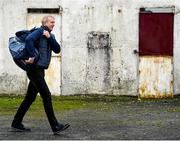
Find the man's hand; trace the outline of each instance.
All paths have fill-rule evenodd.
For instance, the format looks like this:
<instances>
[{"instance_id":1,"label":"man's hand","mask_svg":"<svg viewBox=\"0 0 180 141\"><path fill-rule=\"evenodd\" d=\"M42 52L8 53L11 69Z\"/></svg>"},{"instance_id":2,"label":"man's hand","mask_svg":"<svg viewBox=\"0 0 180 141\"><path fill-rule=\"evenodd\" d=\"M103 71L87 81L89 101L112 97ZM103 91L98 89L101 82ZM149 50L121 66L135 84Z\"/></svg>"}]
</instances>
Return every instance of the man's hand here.
<instances>
[{"instance_id":1,"label":"man's hand","mask_svg":"<svg viewBox=\"0 0 180 141\"><path fill-rule=\"evenodd\" d=\"M35 57L29 57L29 59L24 61L26 62L24 63L29 64L33 64Z\"/></svg>"},{"instance_id":2,"label":"man's hand","mask_svg":"<svg viewBox=\"0 0 180 141\"><path fill-rule=\"evenodd\" d=\"M50 33L48 31L44 30L43 33L44 37L45 35L47 39L48 38L50 37Z\"/></svg>"}]
</instances>

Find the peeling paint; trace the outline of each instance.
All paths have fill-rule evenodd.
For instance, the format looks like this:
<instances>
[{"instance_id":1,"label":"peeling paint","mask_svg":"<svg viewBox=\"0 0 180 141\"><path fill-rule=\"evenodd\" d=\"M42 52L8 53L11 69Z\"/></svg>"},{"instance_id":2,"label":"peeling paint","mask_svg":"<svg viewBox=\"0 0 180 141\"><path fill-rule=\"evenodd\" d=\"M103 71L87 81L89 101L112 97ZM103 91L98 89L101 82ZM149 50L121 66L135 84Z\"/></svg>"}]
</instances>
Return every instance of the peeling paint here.
<instances>
[{"instance_id":1,"label":"peeling paint","mask_svg":"<svg viewBox=\"0 0 180 141\"><path fill-rule=\"evenodd\" d=\"M61 79L60 74L61 76L60 71L61 69L59 63L60 65L60 60L59 56L53 56L51 60L51 62L48 69L47 68L45 78L48 84L50 90L53 95L60 95L60 90L61 82L60 77Z\"/></svg>"},{"instance_id":2,"label":"peeling paint","mask_svg":"<svg viewBox=\"0 0 180 141\"><path fill-rule=\"evenodd\" d=\"M140 71L139 78L139 93L140 98L158 98L169 97L173 97L173 80L172 69L173 71L172 62L172 57L165 57L143 56L145 57L140 57L140 65L139 67Z\"/></svg>"}]
</instances>

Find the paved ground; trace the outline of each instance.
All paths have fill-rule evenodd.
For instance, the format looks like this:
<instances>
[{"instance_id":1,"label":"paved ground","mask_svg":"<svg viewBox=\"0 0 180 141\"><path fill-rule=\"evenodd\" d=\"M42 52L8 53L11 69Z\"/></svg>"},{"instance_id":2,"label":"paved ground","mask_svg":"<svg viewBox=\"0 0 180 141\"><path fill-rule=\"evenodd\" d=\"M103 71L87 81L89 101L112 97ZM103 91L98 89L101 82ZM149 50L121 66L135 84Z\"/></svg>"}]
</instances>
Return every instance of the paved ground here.
<instances>
[{"instance_id":1,"label":"paved ground","mask_svg":"<svg viewBox=\"0 0 180 141\"><path fill-rule=\"evenodd\" d=\"M0 115L0 139L5 140L22 140L26 139L31 140L67 140L71 139L84 140L99 140L97 139L106 140L110 140L117 139L115 140L136 139L136 140L143 139L164 139L168 140L175 139L180 140L180 98L176 98L175 100L171 100L149 101L141 102L133 98L132 101L114 101L104 103L104 107L97 109L87 109L89 108L83 109L71 110L67 111L62 114L56 112L57 117L59 118L61 122L65 123L67 122L71 124L70 128L59 135L54 135L52 134L48 123L46 117L32 117L29 115L26 116L24 120L24 124L29 127L31 127L32 131L27 133L15 132L11 132L10 125L11 119L12 121L12 116Z\"/></svg>"}]
</instances>

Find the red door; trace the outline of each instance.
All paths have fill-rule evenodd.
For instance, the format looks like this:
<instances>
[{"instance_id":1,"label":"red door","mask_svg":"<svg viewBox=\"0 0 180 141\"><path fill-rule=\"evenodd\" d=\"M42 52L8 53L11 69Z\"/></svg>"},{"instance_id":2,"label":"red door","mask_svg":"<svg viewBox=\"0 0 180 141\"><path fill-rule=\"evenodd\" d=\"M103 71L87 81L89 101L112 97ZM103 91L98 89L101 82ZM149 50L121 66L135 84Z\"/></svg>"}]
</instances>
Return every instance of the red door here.
<instances>
[{"instance_id":1,"label":"red door","mask_svg":"<svg viewBox=\"0 0 180 141\"><path fill-rule=\"evenodd\" d=\"M140 12L139 17L139 94L140 98L151 98L172 97L173 95L173 73L172 75L173 69L173 26L174 14L172 13L158 13Z\"/></svg>"}]
</instances>

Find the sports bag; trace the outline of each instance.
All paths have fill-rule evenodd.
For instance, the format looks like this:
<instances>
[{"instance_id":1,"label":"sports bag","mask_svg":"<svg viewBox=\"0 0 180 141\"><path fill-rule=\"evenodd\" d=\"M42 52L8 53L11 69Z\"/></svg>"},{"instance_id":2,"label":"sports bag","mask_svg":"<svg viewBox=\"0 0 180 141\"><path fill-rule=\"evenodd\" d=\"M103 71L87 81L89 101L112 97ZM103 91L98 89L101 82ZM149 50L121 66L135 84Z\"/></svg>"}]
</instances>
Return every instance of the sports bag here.
<instances>
[{"instance_id":1,"label":"sports bag","mask_svg":"<svg viewBox=\"0 0 180 141\"><path fill-rule=\"evenodd\" d=\"M29 55L25 47L25 40L27 36L31 33L37 29L35 27L30 30L22 30L15 33L15 37L10 37L9 40L9 50L13 59L16 64L17 65L22 69L26 71L28 71L30 66L30 64L26 64L24 60L28 59L29 57ZM35 58L34 63L36 63L39 57L39 53L37 49L35 47Z\"/></svg>"}]
</instances>

